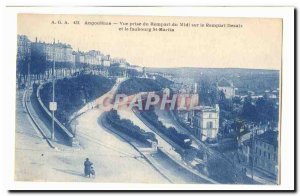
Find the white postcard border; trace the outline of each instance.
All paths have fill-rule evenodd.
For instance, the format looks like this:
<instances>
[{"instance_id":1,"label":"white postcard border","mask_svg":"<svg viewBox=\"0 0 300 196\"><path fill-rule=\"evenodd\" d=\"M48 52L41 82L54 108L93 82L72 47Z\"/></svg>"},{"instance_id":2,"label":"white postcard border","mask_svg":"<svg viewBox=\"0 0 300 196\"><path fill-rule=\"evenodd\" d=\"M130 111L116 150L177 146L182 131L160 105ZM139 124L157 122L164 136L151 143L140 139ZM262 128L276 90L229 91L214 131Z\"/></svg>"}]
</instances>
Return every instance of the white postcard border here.
<instances>
[{"instance_id":1,"label":"white postcard border","mask_svg":"<svg viewBox=\"0 0 300 196\"><path fill-rule=\"evenodd\" d=\"M6 46L4 66L2 66L3 76L2 80L7 85L6 92L7 97L4 97L4 106L5 116L0 117L6 121L2 131L3 144L5 147L5 159L9 161L4 162L5 172L2 176L8 190L102 190L116 190L120 189L133 190L230 190L290 190L294 189L294 113L294 37L294 8L290 7L143 7L139 8L135 7L7 7L5 15L5 41L4 45ZM69 14L88 14L111 15L148 15L171 16L191 16L214 17L246 17L269 18L283 18L283 38L282 91L282 98L281 155L281 176L280 185L208 185L198 184L188 185L184 184L180 185L172 184L131 184L124 183L120 184L110 183L95 183L67 182L63 183L45 182L16 182L13 180L14 174L14 150L15 110L15 78L16 68L15 63L17 47L16 40L17 36L17 13Z\"/></svg>"}]
</instances>

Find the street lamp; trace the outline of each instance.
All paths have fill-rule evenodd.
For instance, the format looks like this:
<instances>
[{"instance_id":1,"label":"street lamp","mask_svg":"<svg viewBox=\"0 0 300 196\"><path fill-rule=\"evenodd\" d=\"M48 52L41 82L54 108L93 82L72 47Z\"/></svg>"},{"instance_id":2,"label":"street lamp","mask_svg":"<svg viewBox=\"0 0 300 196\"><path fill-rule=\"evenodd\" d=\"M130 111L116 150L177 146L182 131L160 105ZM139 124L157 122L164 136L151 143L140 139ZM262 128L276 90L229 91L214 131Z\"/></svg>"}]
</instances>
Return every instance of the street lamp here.
<instances>
[{"instance_id":1,"label":"street lamp","mask_svg":"<svg viewBox=\"0 0 300 196\"><path fill-rule=\"evenodd\" d=\"M251 177L253 181L254 177L254 159L255 161L254 153L255 149L254 148L254 142L255 142L254 138L257 133L256 133L257 131L255 127L253 127L251 131Z\"/></svg>"},{"instance_id":2,"label":"street lamp","mask_svg":"<svg viewBox=\"0 0 300 196\"><path fill-rule=\"evenodd\" d=\"M52 127L51 136L51 140L54 141L55 137L55 132L54 134L55 128L54 113L57 109L57 103L55 101L55 40L54 38L53 47L53 64L52 77L53 75L52 82L52 102L49 103L49 108L52 112Z\"/></svg>"}]
</instances>

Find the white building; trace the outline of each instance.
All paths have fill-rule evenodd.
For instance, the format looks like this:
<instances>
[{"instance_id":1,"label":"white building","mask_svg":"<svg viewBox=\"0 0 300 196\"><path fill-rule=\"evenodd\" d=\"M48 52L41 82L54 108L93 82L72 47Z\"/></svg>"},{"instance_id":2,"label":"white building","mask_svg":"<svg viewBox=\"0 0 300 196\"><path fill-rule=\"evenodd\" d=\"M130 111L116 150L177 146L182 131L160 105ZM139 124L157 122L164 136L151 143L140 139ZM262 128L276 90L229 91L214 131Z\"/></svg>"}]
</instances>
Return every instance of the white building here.
<instances>
[{"instance_id":1,"label":"white building","mask_svg":"<svg viewBox=\"0 0 300 196\"><path fill-rule=\"evenodd\" d=\"M208 139L214 139L216 138L219 131L219 114L220 110L218 105L217 103L215 107L203 106L201 106L197 109L193 111L192 124L193 127L196 131L195 136L199 138L203 141L204 141Z\"/></svg>"},{"instance_id":2,"label":"white building","mask_svg":"<svg viewBox=\"0 0 300 196\"><path fill-rule=\"evenodd\" d=\"M120 63L119 67L123 68L127 68L127 64L125 63Z\"/></svg>"},{"instance_id":3,"label":"white building","mask_svg":"<svg viewBox=\"0 0 300 196\"><path fill-rule=\"evenodd\" d=\"M102 65L106 67L108 67L112 64L111 63L110 55L107 55L103 57L102 60Z\"/></svg>"},{"instance_id":4,"label":"white building","mask_svg":"<svg viewBox=\"0 0 300 196\"><path fill-rule=\"evenodd\" d=\"M234 87L232 82L229 81L224 78L222 78L222 79L218 81L217 85L217 89L220 91L224 93L226 99L232 99L235 95L235 87Z\"/></svg>"},{"instance_id":5,"label":"white building","mask_svg":"<svg viewBox=\"0 0 300 196\"><path fill-rule=\"evenodd\" d=\"M125 64L126 63L126 59L122 58L111 58L112 65L113 64L115 63L120 64Z\"/></svg>"},{"instance_id":6,"label":"white building","mask_svg":"<svg viewBox=\"0 0 300 196\"><path fill-rule=\"evenodd\" d=\"M39 41L38 42L37 37L34 43L33 41L31 44L32 48L39 50L44 55L45 55L47 61L53 61L55 56L55 61L58 63L69 63L72 65L76 64L75 63L75 59L73 54L73 50L70 44L61 43L58 41L54 43L47 43Z\"/></svg>"},{"instance_id":7,"label":"white building","mask_svg":"<svg viewBox=\"0 0 300 196\"><path fill-rule=\"evenodd\" d=\"M85 57L84 53L78 50L77 52L73 52L73 55L75 55L75 65L79 67L83 65L85 62Z\"/></svg>"},{"instance_id":8,"label":"white building","mask_svg":"<svg viewBox=\"0 0 300 196\"><path fill-rule=\"evenodd\" d=\"M126 68L129 69L135 70L139 72L143 72L143 67L136 65L130 65Z\"/></svg>"},{"instance_id":9,"label":"white building","mask_svg":"<svg viewBox=\"0 0 300 196\"><path fill-rule=\"evenodd\" d=\"M101 65L102 57L103 56L100 51L92 50L85 53L85 63L89 65Z\"/></svg>"}]
</instances>

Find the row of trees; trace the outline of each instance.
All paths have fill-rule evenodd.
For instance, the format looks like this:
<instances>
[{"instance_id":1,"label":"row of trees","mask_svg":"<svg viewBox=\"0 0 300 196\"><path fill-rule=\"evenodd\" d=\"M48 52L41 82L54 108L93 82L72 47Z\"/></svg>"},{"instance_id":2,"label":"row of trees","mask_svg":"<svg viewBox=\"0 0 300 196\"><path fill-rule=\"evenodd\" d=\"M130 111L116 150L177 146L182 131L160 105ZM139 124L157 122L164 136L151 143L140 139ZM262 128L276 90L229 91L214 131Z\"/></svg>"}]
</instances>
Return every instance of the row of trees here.
<instances>
[{"instance_id":1,"label":"row of trees","mask_svg":"<svg viewBox=\"0 0 300 196\"><path fill-rule=\"evenodd\" d=\"M17 63L17 78L18 84L20 84L28 82L28 73L32 78L32 80L47 79L52 75L53 61L48 61L44 53L37 47L32 47L30 55L27 55L22 58L18 58ZM113 64L109 67L105 67L101 65L90 65L86 63L82 63L76 62L76 65L70 62L64 61L66 62L56 62L55 64L56 70L56 74L63 69L71 71L75 69L78 70L94 70L107 71L110 76L122 76L126 74L131 77L136 77L141 76L142 73L138 72L137 70L120 67L120 64L116 63Z\"/></svg>"},{"instance_id":2,"label":"row of trees","mask_svg":"<svg viewBox=\"0 0 300 196\"><path fill-rule=\"evenodd\" d=\"M119 131L126 134L131 137L136 139L145 144L149 145L150 143L147 141L148 139L154 142L157 142L157 140L154 134L150 132L145 132L144 130L137 126L132 123L132 121L125 119L121 119L116 110L111 110L111 111L107 113L107 119L108 123L118 131Z\"/></svg>"},{"instance_id":3,"label":"row of trees","mask_svg":"<svg viewBox=\"0 0 300 196\"><path fill-rule=\"evenodd\" d=\"M152 106L146 111L141 111L141 115L156 128L163 134L175 143L184 149L184 150L191 149L191 145L192 141L189 135L180 133L173 127L168 127L170 128L165 127L161 121L159 120L157 115L154 110L154 107Z\"/></svg>"},{"instance_id":4,"label":"row of trees","mask_svg":"<svg viewBox=\"0 0 300 196\"><path fill-rule=\"evenodd\" d=\"M232 99L226 99L223 92L217 90L216 85L208 80L203 80L200 84L199 91L200 99L202 105L208 105L212 106L218 103L223 113L222 116L228 119L240 118L246 121L257 123L278 122L278 107L273 100L269 99L265 96L257 99L258 100L254 100L249 96L242 102L241 98L235 97ZM237 106L241 104L241 111L235 111L233 106Z\"/></svg>"},{"instance_id":5,"label":"row of trees","mask_svg":"<svg viewBox=\"0 0 300 196\"><path fill-rule=\"evenodd\" d=\"M53 68L53 61L48 61L44 53L37 47L32 47L29 55L25 55L24 57L20 58L17 59L17 79L19 86L20 84L28 82L28 75L30 74L32 80L48 79L52 74ZM56 74L62 69L66 69L70 70L75 68L75 66L70 62L65 61L63 62L56 62L55 64L56 70ZM85 64L81 64L77 66L77 68L82 69L88 66Z\"/></svg>"},{"instance_id":6,"label":"row of trees","mask_svg":"<svg viewBox=\"0 0 300 196\"><path fill-rule=\"evenodd\" d=\"M136 94L140 92L161 91L163 87L156 81L151 79L143 78L132 78L126 81L121 84L118 90L118 93L123 94L129 95Z\"/></svg>"},{"instance_id":7,"label":"row of trees","mask_svg":"<svg viewBox=\"0 0 300 196\"><path fill-rule=\"evenodd\" d=\"M147 78L132 78L122 83L119 88L118 93L123 94L129 95L136 94L142 92L160 91L165 88L171 86L169 85L173 83L172 82L162 77L158 76L157 76L155 80Z\"/></svg>"},{"instance_id":8,"label":"row of trees","mask_svg":"<svg viewBox=\"0 0 300 196\"><path fill-rule=\"evenodd\" d=\"M21 84L22 78L25 83L26 81L27 83L29 71L31 75L35 75L38 77L40 77L40 75L45 73L48 68L49 70L50 64L51 63L46 60L46 56L42 54L42 51L37 48L33 47L32 49L31 47L31 51L30 55L25 55L24 58L21 58L17 60L17 76L18 84Z\"/></svg>"},{"instance_id":9,"label":"row of trees","mask_svg":"<svg viewBox=\"0 0 300 196\"><path fill-rule=\"evenodd\" d=\"M241 116L246 120L251 122L258 123L262 123L264 124L269 122L273 122L277 123L278 119L279 109L275 102L265 97L260 98L255 101L254 101L249 97L247 97L244 102L243 104L243 108Z\"/></svg>"}]
</instances>

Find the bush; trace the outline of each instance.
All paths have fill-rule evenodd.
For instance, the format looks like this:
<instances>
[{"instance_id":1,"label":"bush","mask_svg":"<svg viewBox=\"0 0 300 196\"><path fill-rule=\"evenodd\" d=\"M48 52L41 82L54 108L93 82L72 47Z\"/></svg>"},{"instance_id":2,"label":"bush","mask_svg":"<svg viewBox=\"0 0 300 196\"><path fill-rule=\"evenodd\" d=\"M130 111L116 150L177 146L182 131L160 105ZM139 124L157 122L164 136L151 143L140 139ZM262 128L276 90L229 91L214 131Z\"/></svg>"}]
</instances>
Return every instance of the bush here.
<instances>
[{"instance_id":1,"label":"bush","mask_svg":"<svg viewBox=\"0 0 300 196\"><path fill-rule=\"evenodd\" d=\"M119 88L118 91L119 94L124 94L129 95L136 94L142 92L160 91L161 90L166 87L166 84L164 83L160 83L159 81L145 78L132 78L122 83Z\"/></svg>"},{"instance_id":2,"label":"bush","mask_svg":"<svg viewBox=\"0 0 300 196\"><path fill-rule=\"evenodd\" d=\"M56 116L61 123L67 123L70 115L82 107L88 102L93 100L99 97L107 92L111 89L114 84L114 81L106 78L102 76L86 74L82 74L75 77L69 78L65 78L61 80L57 80L55 84L55 101L57 102L57 106ZM46 107L48 107L50 101L52 101L52 82L45 84L43 89L41 89L40 93L41 99Z\"/></svg>"},{"instance_id":3,"label":"bush","mask_svg":"<svg viewBox=\"0 0 300 196\"><path fill-rule=\"evenodd\" d=\"M190 149L191 147L191 141L192 143L190 136L186 134L178 133L176 129L173 127L166 128L160 120L159 120L157 115L155 114L154 109L153 107L150 107L148 111L141 111L141 115L154 126L163 134L175 143L184 149Z\"/></svg>"},{"instance_id":4,"label":"bush","mask_svg":"<svg viewBox=\"0 0 300 196\"><path fill-rule=\"evenodd\" d=\"M157 142L157 140L154 134L150 132L146 132L142 129L135 125L129 120L124 119L120 119L119 115L118 115L116 110L111 110L107 115L107 119L108 123L118 131L122 132L121 131L129 136L142 142L142 143L149 144L148 139L154 142Z\"/></svg>"}]
</instances>

